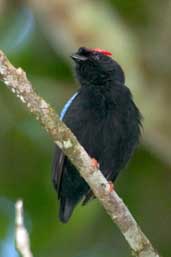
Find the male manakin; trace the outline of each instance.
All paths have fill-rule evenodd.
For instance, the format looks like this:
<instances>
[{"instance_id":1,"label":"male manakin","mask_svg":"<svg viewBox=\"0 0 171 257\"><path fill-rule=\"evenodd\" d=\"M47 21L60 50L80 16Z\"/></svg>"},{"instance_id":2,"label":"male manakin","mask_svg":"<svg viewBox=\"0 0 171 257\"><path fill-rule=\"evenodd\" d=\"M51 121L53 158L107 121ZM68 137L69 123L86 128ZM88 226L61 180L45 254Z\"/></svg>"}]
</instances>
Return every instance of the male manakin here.
<instances>
[{"instance_id":1,"label":"male manakin","mask_svg":"<svg viewBox=\"0 0 171 257\"><path fill-rule=\"evenodd\" d=\"M85 149L91 157L95 159L100 164L100 169L108 180L114 182L120 171L124 168L131 157L139 141L141 126L141 115L133 100L131 93L125 83L125 78L124 73L121 67L116 61L111 58L112 53L98 48L92 49L81 46L76 53L71 56L75 64L76 77L80 86L78 90L65 105L61 113L61 118L75 135L80 143ZM62 222L66 223L69 219L76 205L81 201L84 205L93 195L88 185L80 175L79 173L60 149L56 146L53 170L53 183L59 199L60 203L59 217Z\"/></svg>"}]
</instances>

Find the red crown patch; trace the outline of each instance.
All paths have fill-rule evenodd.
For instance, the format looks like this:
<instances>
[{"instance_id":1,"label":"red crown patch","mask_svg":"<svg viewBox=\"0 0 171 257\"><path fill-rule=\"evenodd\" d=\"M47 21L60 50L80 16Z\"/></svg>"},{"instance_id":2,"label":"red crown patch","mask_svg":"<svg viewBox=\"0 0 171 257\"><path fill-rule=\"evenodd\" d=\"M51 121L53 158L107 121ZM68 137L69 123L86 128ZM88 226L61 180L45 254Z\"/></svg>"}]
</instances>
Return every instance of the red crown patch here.
<instances>
[{"instance_id":1,"label":"red crown patch","mask_svg":"<svg viewBox=\"0 0 171 257\"><path fill-rule=\"evenodd\" d=\"M103 54L107 56L112 56L112 53L106 50L105 50L98 48L94 48L90 50L95 51Z\"/></svg>"}]
</instances>

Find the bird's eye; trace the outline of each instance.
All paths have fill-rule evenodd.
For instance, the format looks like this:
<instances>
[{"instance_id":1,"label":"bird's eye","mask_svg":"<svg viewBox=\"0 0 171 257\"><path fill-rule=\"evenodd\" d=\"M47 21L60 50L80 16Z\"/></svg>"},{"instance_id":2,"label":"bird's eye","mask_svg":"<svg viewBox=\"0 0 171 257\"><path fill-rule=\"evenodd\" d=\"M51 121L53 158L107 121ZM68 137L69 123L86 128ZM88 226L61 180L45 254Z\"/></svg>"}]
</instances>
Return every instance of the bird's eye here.
<instances>
[{"instance_id":1,"label":"bird's eye","mask_svg":"<svg viewBox=\"0 0 171 257\"><path fill-rule=\"evenodd\" d=\"M100 58L101 57L97 54L94 54L93 58L96 60L99 60Z\"/></svg>"}]
</instances>

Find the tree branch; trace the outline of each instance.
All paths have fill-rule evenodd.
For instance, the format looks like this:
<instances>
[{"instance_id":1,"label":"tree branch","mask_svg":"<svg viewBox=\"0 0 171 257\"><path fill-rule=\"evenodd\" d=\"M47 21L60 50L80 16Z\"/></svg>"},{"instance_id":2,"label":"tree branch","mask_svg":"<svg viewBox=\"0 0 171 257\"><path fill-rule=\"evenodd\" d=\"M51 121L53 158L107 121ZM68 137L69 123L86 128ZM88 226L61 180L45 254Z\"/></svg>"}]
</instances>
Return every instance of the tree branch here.
<instances>
[{"instance_id":1,"label":"tree branch","mask_svg":"<svg viewBox=\"0 0 171 257\"><path fill-rule=\"evenodd\" d=\"M23 257L33 257L32 253L30 249L30 242L28 233L24 225L23 210L23 204L22 200L18 200L16 203L15 207L16 209L16 229L15 233L16 243L16 247L18 251L21 255Z\"/></svg>"},{"instance_id":2,"label":"tree branch","mask_svg":"<svg viewBox=\"0 0 171 257\"><path fill-rule=\"evenodd\" d=\"M111 186L102 174L101 171L92 167L90 157L84 149L79 143L73 134L59 118L59 117L51 106L44 101L44 99L37 95L33 89L31 84L28 80L24 71L20 68L16 69L7 59L3 52L0 52L0 78L6 85L27 107L30 112L32 112L46 130L51 138L56 143L75 166L77 168L81 175L89 185L96 196L104 207L114 223L116 223L129 245L134 255L138 257L159 257L150 242L141 230L126 206L113 189L111 192Z\"/></svg>"}]
</instances>

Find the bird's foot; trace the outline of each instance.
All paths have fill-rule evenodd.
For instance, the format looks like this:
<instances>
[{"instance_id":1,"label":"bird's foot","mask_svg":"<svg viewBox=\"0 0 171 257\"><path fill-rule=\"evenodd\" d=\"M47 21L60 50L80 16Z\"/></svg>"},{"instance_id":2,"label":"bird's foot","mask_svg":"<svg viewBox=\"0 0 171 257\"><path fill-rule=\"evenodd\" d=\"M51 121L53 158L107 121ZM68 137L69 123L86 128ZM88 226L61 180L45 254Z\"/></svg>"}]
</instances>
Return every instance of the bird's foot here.
<instances>
[{"instance_id":1,"label":"bird's foot","mask_svg":"<svg viewBox=\"0 0 171 257\"><path fill-rule=\"evenodd\" d=\"M109 191L110 193L115 190L114 185L112 181L108 181L109 185Z\"/></svg>"},{"instance_id":2,"label":"bird's foot","mask_svg":"<svg viewBox=\"0 0 171 257\"><path fill-rule=\"evenodd\" d=\"M91 166L94 168L99 169L100 166L98 162L95 158L91 158Z\"/></svg>"}]
</instances>

